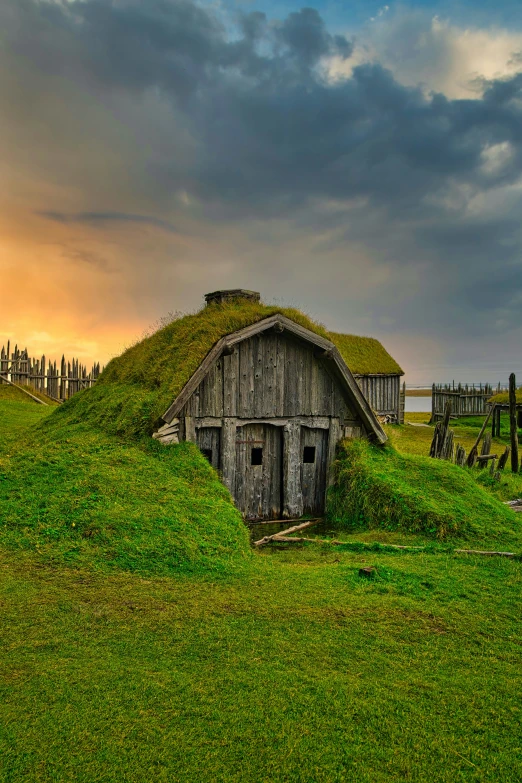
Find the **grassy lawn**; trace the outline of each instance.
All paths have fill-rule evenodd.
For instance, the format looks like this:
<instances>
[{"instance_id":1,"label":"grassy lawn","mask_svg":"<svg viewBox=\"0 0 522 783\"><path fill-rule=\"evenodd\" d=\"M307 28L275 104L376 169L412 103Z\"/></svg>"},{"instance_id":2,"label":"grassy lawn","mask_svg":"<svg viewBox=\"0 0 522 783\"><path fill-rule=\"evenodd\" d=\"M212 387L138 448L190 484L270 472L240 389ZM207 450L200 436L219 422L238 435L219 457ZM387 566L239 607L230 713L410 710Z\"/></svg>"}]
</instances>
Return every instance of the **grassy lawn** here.
<instances>
[{"instance_id":1,"label":"grassy lawn","mask_svg":"<svg viewBox=\"0 0 522 783\"><path fill-rule=\"evenodd\" d=\"M34 403L0 401L0 484L21 475L29 486L28 497L5 493L0 515L8 533L0 549L0 591L2 651L0 658L0 783L130 782L280 782L495 781L510 783L522 780L522 646L520 634L521 562L504 559L460 556L436 548L426 553L356 551L313 544L294 549L268 548L247 558L230 504L190 450L164 458L141 444L126 444L82 428L62 433L61 451L50 451L44 432L35 426L51 412ZM201 549L205 532L198 520L206 508L211 553L196 557L193 570L163 562L192 531ZM405 426L388 430L398 454L425 453L432 429ZM373 530L342 535L347 540L409 543L424 538L399 531ZM71 513L79 523L83 514L100 526L107 515L112 520L96 543L66 525ZM228 543L240 553L233 568L219 548L219 530L212 518L221 516ZM78 497L97 495L94 509L65 504L76 482ZM38 523L34 495L54 492L56 498ZM147 480L148 470L164 490L154 496ZM359 577L361 566L376 566L374 580ZM474 424L465 425L461 438L473 438ZM184 492L195 498L195 513L186 505ZM521 480L506 474L509 491ZM170 492L166 507L153 504ZM127 508L135 515L124 526ZM158 542L155 517L163 530Z\"/></svg>"},{"instance_id":2,"label":"grassy lawn","mask_svg":"<svg viewBox=\"0 0 522 783\"><path fill-rule=\"evenodd\" d=\"M44 567L25 558L3 558L0 596L3 608L2 781L194 781L347 781L516 781L522 775L519 605L522 583L519 562L423 555L367 555L308 551L261 555L246 579L219 583L185 578L145 578ZM379 577L370 583L357 575L362 565L377 565Z\"/></svg>"}]
</instances>

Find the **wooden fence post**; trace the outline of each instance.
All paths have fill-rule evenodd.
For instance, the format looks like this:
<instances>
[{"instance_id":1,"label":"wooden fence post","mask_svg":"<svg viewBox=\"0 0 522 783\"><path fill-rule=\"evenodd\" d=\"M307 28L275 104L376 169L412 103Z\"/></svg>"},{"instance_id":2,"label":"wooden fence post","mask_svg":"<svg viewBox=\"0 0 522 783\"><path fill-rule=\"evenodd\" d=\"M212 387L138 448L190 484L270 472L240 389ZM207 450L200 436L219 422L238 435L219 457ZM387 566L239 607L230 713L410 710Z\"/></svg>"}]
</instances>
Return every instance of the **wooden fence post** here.
<instances>
[{"instance_id":1,"label":"wooden fence post","mask_svg":"<svg viewBox=\"0 0 522 783\"><path fill-rule=\"evenodd\" d=\"M400 391L399 406L399 419L398 424L404 424L405 414L405 405L406 389L406 385L403 381L402 388Z\"/></svg>"},{"instance_id":2,"label":"wooden fence post","mask_svg":"<svg viewBox=\"0 0 522 783\"><path fill-rule=\"evenodd\" d=\"M519 466L518 447L518 436L516 410L516 383L515 374L511 373L509 377L509 407L510 429L511 451L511 467L513 473L518 473Z\"/></svg>"}]
</instances>

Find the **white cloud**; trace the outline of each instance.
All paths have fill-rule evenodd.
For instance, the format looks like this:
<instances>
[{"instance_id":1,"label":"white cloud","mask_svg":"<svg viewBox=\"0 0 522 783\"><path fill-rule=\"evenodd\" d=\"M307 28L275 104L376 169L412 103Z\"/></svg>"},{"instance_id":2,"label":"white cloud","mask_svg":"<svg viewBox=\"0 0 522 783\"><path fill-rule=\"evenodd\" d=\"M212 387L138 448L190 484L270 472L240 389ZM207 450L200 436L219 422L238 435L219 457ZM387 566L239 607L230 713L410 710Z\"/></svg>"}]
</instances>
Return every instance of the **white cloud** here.
<instances>
[{"instance_id":1,"label":"white cloud","mask_svg":"<svg viewBox=\"0 0 522 783\"><path fill-rule=\"evenodd\" d=\"M386 5L358 35L356 48L352 58L344 62L339 58L334 58L330 63L329 74L332 79L349 76L355 66L363 62L378 61L391 70L398 81L409 86L422 85L427 94L432 91L441 92L450 98L465 98L474 97L482 91L482 81L509 76L522 70L522 33L496 28L483 29L470 27L464 28L453 24L448 20L402 7L395 11L386 13Z\"/></svg>"},{"instance_id":2,"label":"white cloud","mask_svg":"<svg viewBox=\"0 0 522 783\"><path fill-rule=\"evenodd\" d=\"M483 172L487 175L496 176L505 172L514 158L515 152L511 144L507 141L489 146L482 151L481 156L483 161L482 168Z\"/></svg>"}]
</instances>

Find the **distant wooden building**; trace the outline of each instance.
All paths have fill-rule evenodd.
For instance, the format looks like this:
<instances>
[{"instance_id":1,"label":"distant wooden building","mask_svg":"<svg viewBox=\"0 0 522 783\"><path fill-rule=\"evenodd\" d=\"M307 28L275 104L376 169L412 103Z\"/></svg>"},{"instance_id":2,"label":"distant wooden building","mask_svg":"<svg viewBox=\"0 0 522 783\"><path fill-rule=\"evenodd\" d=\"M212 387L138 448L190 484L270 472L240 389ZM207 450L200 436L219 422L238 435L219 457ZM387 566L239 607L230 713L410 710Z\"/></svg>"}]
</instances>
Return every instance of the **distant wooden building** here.
<instances>
[{"instance_id":1,"label":"distant wooden building","mask_svg":"<svg viewBox=\"0 0 522 783\"><path fill-rule=\"evenodd\" d=\"M295 322L284 314L275 313L218 340L162 417L166 423L153 435L164 444L186 440L195 442L219 473L246 519L298 518L304 514L318 515L324 511L325 495L337 443L344 437L366 437L383 444L387 438L360 386L366 381L362 376L356 381L334 339L348 336L332 335L334 340L327 339ZM254 302L259 301L259 293L235 290L216 292L205 297L209 306L226 304L229 299L244 298Z\"/></svg>"},{"instance_id":2,"label":"distant wooden building","mask_svg":"<svg viewBox=\"0 0 522 783\"><path fill-rule=\"evenodd\" d=\"M401 387L401 378L404 374L402 369L384 348L380 342L374 338L340 334L330 332L330 337L340 350L354 377L371 407L378 416L385 417L389 423L404 424L404 391Z\"/></svg>"}]
</instances>

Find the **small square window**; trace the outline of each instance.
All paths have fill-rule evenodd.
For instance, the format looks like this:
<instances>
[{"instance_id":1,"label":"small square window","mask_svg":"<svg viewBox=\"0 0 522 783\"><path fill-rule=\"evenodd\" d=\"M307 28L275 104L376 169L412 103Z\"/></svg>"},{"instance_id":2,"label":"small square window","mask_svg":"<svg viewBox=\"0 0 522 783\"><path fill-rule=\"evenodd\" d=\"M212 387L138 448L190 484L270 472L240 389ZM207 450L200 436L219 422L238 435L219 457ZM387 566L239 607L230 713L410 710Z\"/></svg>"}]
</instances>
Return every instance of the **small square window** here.
<instances>
[{"instance_id":1,"label":"small square window","mask_svg":"<svg viewBox=\"0 0 522 783\"><path fill-rule=\"evenodd\" d=\"M208 461L211 465L212 463L212 449L204 448L201 451L203 455Z\"/></svg>"},{"instance_id":2,"label":"small square window","mask_svg":"<svg viewBox=\"0 0 522 783\"><path fill-rule=\"evenodd\" d=\"M254 447L251 451L251 465L262 465L263 459L263 449L258 447Z\"/></svg>"},{"instance_id":3,"label":"small square window","mask_svg":"<svg viewBox=\"0 0 522 783\"><path fill-rule=\"evenodd\" d=\"M305 446L303 453L303 463L315 463L316 446Z\"/></svg>"}]
</instances>

